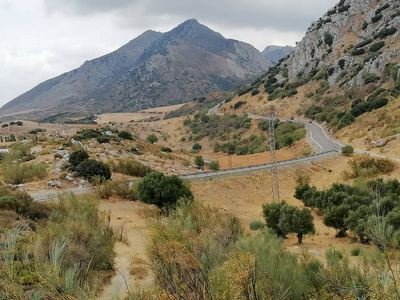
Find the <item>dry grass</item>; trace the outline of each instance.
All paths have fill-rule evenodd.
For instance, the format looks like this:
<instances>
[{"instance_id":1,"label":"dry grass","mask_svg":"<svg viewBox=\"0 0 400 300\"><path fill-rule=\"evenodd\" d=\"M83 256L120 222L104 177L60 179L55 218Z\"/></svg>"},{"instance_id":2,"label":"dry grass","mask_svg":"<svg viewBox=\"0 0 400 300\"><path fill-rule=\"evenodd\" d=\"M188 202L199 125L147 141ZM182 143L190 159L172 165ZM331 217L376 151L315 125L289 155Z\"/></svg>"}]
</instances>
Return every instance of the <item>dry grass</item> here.
<instances>
[{"instance_id":1,"label":"dry grass","mask_svg":"<svg viewBox=\"0 0 400 300\"><path fill-rule=\"evenodd\" d=\"M191 187L196 199L221 211L226 211L240 218L244 227L248 230L250 222L257 219L263 220L262 211L262 205L266 203L271 203L270 180L270 174L268 169L267 171L222 177L214 178L205 180L193 181ZM339 182L344 182L342 174L344 170L348 169L348 161L351 159L343 156L337 156L314 162L302 163L302 164L283 167L279 169L280 198L290 204L300 208L304 207L302 202L294 198L295 187L297 184L296 179L300 171L309 176L311 184L315 185L319 189L326 189L330 187L332 183ZM339 239L335 238L336 231L332 228L326 227L322 221L322 217L313 212L313 215L315 220L316 234L305 238L303 246L298 247L296 237L290 235L288 239L284 241L285 245L291 252L300 253L303 251L309 251L315 254L318 258L324 259L326 250L330 247L334 247L340 249L349 254L351 250L354 246L350 238ZM365 253L374 247L357 244ZM400 178L399 172L397 170L389 176L392 178Z\"/></svg>"}]
</instances>

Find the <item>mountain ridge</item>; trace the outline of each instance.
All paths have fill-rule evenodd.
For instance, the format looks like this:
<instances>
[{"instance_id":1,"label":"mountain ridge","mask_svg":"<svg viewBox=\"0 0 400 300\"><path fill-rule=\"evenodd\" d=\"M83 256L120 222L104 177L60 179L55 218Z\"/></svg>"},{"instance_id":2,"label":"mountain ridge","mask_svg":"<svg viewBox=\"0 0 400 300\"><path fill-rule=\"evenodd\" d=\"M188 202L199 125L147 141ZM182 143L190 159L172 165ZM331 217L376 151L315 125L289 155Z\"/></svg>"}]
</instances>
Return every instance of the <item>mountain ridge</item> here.
<instances>
[{"instance_id":1,"label":"mountain ridge","mask_svg":"<svg viewBox=\"0 0 400 300\"><path fill-rule=\"evenodd\" d=\"M94 113L135 111L146 108L186 102L205 93L220 90L228 90L236 84L251 80L271 67L272 63L263 57L259 51L249 44L226 38L194 19L189 19L168 32L162 33L149 30L129 42L113 52L83 63L80 67L45 81L37 86L7 103L0 110L0 117L21 114L30 117L45 117L59 113L70 112Z\"/></svg>"}]
</instances>

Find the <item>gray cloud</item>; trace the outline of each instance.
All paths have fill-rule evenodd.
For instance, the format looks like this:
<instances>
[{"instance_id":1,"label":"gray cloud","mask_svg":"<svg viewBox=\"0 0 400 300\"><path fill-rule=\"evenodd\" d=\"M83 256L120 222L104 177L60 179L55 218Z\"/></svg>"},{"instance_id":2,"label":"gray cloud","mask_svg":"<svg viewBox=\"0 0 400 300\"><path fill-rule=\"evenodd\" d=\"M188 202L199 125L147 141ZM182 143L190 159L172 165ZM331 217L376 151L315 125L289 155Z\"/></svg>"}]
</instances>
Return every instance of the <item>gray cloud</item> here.
<instances>
[{"instance_id":1,"label":"gray cloud","mask_svg":"<svg viewBox=\"0 0 400 300\"><path fill-rule=\"evenodd\" d=\"M105 0L71 0L67 1L59 0L45 0L46 8L50 11L66 12L78 15L87 14L95 14L101 12L116 11L120 18L119 22L122 26L135 27L151 24L164 20L195 18L223 26L234 28L278 29L282 31L304 31L312 20L316 19L337 2L337 0L278 0L223 0L219 1L211 0L148 0L144 1L128 0L109 1Z\"/></svg>"},{"instance_id":2,"label":"gray cloud","mask_svg":"<svg viewBox=\"0 0 400 300\"><path fill-rule=\"evenodd\" d=\"M166 32L189 18L196 18L205 25L229 38L233 38L250 43L260 50L269 44L290 45L301 39L310 23L318 18L337 2L336 0L200 0L83 0L0 0L0 35L2 39L0 46L0 106L13 98L30 89L35 85L45 80L80 66L86 60L95 58L118 48L148 29Z\"/></svg>"},{"instance_id":3,"label":"gray cloud","mask_svg":"<svg viewBox=\"0 0 400 300\"><path fill-rule=\"evenodd\" d=\"M67 0L69 1L61 0L44 0L45 8L48 13L52 13L59 12L68 14L83 15L93 14L100 13L108 12L120 9L125 7L132 3L132 0Z\"/></svg>"}]
</instances>

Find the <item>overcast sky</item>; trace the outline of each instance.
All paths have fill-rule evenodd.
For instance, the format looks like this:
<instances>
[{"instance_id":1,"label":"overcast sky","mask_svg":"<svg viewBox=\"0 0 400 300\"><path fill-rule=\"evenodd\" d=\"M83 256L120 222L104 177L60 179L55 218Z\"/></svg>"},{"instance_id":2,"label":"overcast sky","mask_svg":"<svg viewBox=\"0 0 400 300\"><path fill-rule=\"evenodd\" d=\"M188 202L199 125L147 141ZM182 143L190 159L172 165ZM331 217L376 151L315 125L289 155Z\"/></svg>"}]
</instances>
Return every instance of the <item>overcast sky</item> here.
<instances>
[{"instance_id":1,"label":"overcast sky","mask_svg":"<svg viewBox=\"0 0 400 300\"><path fill-rule=\"evenodd\" d=\"M261 51L268 45L293 45L302 38L310 23L317 19L337 2L336 0L165 0L0 0L0 106L45 80L80 66L85 60L89 60L113 51L148 29L164 32L170 30L187 19L194 18L205 25L227 37L250 43Z\"/></svg>"}]
</instances>

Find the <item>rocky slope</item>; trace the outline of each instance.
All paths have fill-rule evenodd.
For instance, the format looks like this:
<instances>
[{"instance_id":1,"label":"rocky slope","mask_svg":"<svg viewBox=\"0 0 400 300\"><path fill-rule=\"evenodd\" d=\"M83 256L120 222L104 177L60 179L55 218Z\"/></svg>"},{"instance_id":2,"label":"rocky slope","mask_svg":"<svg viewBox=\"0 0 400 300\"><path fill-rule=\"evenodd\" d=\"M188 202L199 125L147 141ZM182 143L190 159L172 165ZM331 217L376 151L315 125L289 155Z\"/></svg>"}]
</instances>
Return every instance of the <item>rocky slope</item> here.
<instances>
[{"instance_id":1,"label":"rocky slope","mask_svg":"<svg viewBox=\"0 0 400 300\"><path fill-rule=\"evenodd\" d=\"M270 45L265 48L262 52L265 58L276 64L283 58L285 57L294 51L295 47L287 46L282 46Z\"/></svg>"},{"instance_id":2,"label":"rocky slope","mask_svg":"<svg viewBox=\"0 0 400 300\"><path fill-rule=\"evenodd\" d=\"M94 113L135 111L145 108L185 102L205 93L217 90L228 90L238 83L248 81L267 70L272 64L269 60L265 59L260 52L250 45L239 41L227 39L193 19L185 22L167 33L148 31L112 53L84 63L81 67L48 80L4 105L0 110L0 118L17 114L36 119L66 112Z\"/></svg>"},{"instance_id":3,"label":"rocky slope","mask_svg":"<svg viewBox=\"0 0 400 300\"><path fill-rule=\"evenodd\" d=\"M386 106L393 108L400 95L400 2L396 0L342 0L317 21L312 23L302 40L298 42L294 51L251 85L245 91L254 95L260 93L257 99L267 98L271 101L285 102L289 104L290 114L296 113L321 122L326 122L328 127L336 131L352 124L362 115L378 110ZM379 124L382 130L390 125L387 119L385 124ZM249 107L255 104L247 99L240 99L248 102Z\"/></svg>"}]
</instances>

